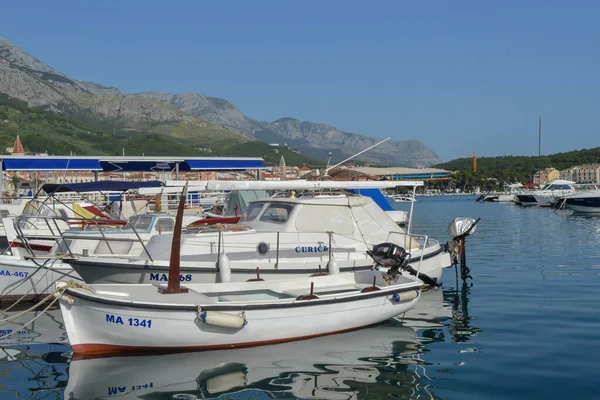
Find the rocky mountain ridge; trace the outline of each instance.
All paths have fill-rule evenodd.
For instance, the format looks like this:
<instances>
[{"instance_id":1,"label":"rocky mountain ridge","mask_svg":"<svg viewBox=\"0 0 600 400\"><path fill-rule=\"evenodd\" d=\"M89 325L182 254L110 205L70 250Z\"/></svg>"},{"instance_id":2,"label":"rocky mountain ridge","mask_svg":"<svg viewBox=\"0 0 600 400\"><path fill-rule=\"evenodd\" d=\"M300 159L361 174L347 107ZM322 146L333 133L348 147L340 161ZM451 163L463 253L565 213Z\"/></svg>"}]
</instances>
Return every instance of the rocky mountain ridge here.
<instances>
[{"instance_id":1,"label":"rocky mountain ridge","mask_svg":"<svg viewBox=\"0 0 600 400\"><path fill-rule=\"evenodd\" d=\"M0 94L26 102L30 106L46 108L56 112L83 114L91 118L98 118L122 129L130 129L157 132L198 141L203 130L218 131L220 140L229 140L234 144L250 140L285 143L304 154L325 160L329 152L333 153L334 160L340 160L377 143L380 139L342 131L328 124L301 121L291 118L282 118L273 122L259 121L246 117L234 104L227 100L195 93L172 94L152 91L136 94L127 94L114 87L107 87L97 83L76 80L50 67L5 39L0 38ZM439 157L430 149L416 140L389 141L365 154L362 159L388 165L420 167L429 166L440 162Z\"/></svg>"}]
</instances>

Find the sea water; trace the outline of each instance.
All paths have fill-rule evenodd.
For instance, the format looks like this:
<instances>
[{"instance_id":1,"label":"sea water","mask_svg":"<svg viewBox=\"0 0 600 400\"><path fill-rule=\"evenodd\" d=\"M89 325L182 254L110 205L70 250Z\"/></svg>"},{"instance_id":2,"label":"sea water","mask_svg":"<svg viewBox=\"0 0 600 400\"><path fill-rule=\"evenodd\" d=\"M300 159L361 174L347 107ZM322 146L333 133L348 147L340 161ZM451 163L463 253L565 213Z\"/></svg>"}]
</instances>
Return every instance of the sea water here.
<instances>
[{"instance_id":1,"label":"sea water","mask_svg":"<svg viewBox=\"0 0 600 400\"><path fill-rule=\"evenodd\" d=\"M235 350L144 356L80 359L71 355L58 309L38 318L32 327L23 329L10 343L5 341L0 351L0 399L194 399L211 398L234 399L250 398L373 399L432 398L455 399L586 399L599 398L597 386L600 354L600 218L541 208L522 208L510 203L476 203L473 196L419 198L415 205L414 232L427 234L441 241L447 240L447 225L455 216L482 217L476 233L467 239L467 260L473 279L463 282L453 268L444 270L442 289L425 292L417 306L406 314L372 328L350 333L272 346ZM29 313L24 321L37 315ZM397 207L410 207L396 202Z\"/></svg>"}]
</instances>

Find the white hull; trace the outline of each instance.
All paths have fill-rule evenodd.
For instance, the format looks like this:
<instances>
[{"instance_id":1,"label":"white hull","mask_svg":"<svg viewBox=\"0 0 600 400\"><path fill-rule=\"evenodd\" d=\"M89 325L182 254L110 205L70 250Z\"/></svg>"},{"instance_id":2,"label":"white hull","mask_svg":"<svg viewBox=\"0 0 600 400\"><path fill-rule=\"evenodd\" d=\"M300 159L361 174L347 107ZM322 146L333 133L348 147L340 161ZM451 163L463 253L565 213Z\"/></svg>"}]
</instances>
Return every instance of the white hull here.
<instances>
[{"instance_id":1,"label":"white hull","mask_svg":"<svg viewBox=\"0 0 600 400\"><path fill-rule=\"evenodd\" d=\"M349 331L376 324L408 310L417 302L419 283L401 277L402 284L385 287L371 293L361 293L359 288L355 291L340 293L339 289L354 281L355 274L341 274L307 279L235 284L189 285L190 293L171 295L159 295L156 287L149 285L97 285L91 288L99 292L94 293L81 289L69 289L60 301L64 321L74 353L95 354L139 350L149 351L166 350L204 350L254 346L285 342ZM240 328L230 328L202 322L199 317L202 311L213 312L231 317L243 315L248 323ZM320 298L313 300L297 300L294 296L308 294L310 282L314 282L315 292ZM260 295L262 300L234 300L250 293L277 293L268 300L262 299L269 294ZM394 300L393 293L413 294L406 300ZM378 276L380 286L384 284L379 273L364 273L367 282L373 276ZM205 301L210 292L219 294ZM234 297L233 301L221 300L227 296ZM280 293L289 297L280 298ZM315 315L320 316L317 323Z\"/></svg>"},{"instance_id":2,"label":"white hull","mask_svg":"<svg viewBox=\"0 0 600 400\"><path fill-rule=\"evenodd\" d=\"M579 206L579 205L566 204L565 207L572 210L573 211L579 213L600 213L600 207Z\"/></svg>"},{"instance_id":3,"label":"white hull","mask_svg":"<svg viewBox=\"0 0 600 400\"><path fill-rule=\"evenodd\" d=\"M70 265L57 261L53 264L51 260L38 260L38 266L32 261L23 259L17 256L4 255L0 255L0 301L5 302L12 302L25 295L24 300L32 300L54 292L56 281L63 280L74 280L84 283L80 276L74 271Z\"/></svg>"},{"instance_id":4,"label":"white hull","mask_svg":"<svg viewBox=\"0 0 600 400\"><path fill-rule=\"evenodd\" d=\"M417 355L419 346L414 329L393 321L372 328L343 334L312 339L309 345L304 342L295 342L258 348L238 349L234 352L226 350L158 355L122 356L86 359L73 358L69 367L69 378L65 392L65 398L80 399L93 399L116 395L120 399L173 398L175 394L184 393L192 398L212 397L227 393L229 395L268 382L269 386L294 398L330 398L341 399L360 398L360 384L375 382L380 375L377 360L393 358L400 363L409 361L404 357ZM407 378L407 393L414 389ZM279 382L282 376L289 376L284 382ZM325 374L319 366L325 366Z\"/></svg>"},{"instance_id":5,"label":"white hull","mask_svg":"<svg viewBox=\"0 0 600 400\"><path fill-rule=\"evenodd\" d=\"M556 197L552 195L534 195L535 198L537 202L540 207L549 207L553 205L556 201Z\"/></svg>"},{"instance_id":6,"label":"white hull","mask_svg":"<svg viewBox=\"0 0 600 400\"><path fill-rule=\"evenodd\" d=\"M108 258L96 259L81 257L80 259L69 261L87 283L128 283L132 284L151 283L165 283L168 279L169 261L155 261L127 259L112 259ZM239 259L230 261L231 281L240 282L255 278L259 267L260 277L266 280L289 278L302 278L320 272L327 273L328 258L325 253L321 258L312 259L280 260L276 267L275 260L249 260ZM420 272L440 281L443 268L447 268L452 266L450 254L442 250L439 245L429 246L419 266L420 250L413 251L410 265ZM211 262L182 261L180 280L186 283L208 283L223 282L216 261L218 255L214 254ZM360 260L347 259L345 260L336 258L337 267L343 272L358 270L368 270L372 268L374 262L364 253L364 258Z\"/></svg>"},{"instance_id":7,"label":"white hull","mask_svg":"<svg viewBox=\"0 0 600 400\"><path fill-rule=\"evenodd\" d=\"M499 195L498 196L498 202L514 202L514 194L501 194Z\"/></svg>"}]
</instances>

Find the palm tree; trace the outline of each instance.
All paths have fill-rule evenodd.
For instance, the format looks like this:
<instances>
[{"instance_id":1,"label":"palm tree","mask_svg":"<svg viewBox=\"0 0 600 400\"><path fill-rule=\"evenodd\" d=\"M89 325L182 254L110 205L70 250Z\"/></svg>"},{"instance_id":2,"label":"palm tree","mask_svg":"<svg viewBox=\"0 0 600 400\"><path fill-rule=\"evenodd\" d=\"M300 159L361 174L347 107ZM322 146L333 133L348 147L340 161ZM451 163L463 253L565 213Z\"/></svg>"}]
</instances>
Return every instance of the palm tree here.
<instances>
[{"instance_id":1,"label":"palm tree","mask_svg":"<svg viewBox=\"0 0 600 400\"><path fill-rule=\"evenodd\" d=\"M17 194L17 188L22 179L21 178L18 174L15 174L11 176L10 181L14 188L15 197Z\"/></svg>"}]
</instances>

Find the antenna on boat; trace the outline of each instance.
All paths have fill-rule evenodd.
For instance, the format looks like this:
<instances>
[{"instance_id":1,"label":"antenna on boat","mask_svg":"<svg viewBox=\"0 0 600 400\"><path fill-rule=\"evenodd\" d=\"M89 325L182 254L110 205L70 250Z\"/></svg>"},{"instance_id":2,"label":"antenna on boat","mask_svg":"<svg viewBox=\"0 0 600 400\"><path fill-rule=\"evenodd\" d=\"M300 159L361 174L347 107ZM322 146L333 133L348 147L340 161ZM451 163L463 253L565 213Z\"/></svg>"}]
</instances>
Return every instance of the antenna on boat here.
<instances>
[{"instance_id":1,"label":"antenna on boat","mask_svg":"<svg viewBox=\"0 0 600 400\"><path fill-rule=\"evenodd\" d=\"M389 137L365 149L342 161L335 165L330 167L328 166L325 171L323 175L327 175L329 170L333 169L338 166L344 163L373 148L391 139L391 137Z\"/></svg>"},{"instance_id":2,"label":"antenna on boat","mask_svg":"<svg viewBox=\"0 0 600 400\"><path fill-rule=\"evenodd\" d=\"M170 294L187 293L189 289L180 287L180 262L181 240L182 223L188 188L188 182L186 182L181 195L176 217L171 250L171 254L169 267L168 282L167 288L161 287L159 289L159 293L164 294Z\"/></svg>"}]
</instances>

